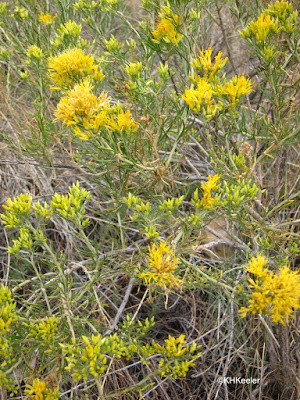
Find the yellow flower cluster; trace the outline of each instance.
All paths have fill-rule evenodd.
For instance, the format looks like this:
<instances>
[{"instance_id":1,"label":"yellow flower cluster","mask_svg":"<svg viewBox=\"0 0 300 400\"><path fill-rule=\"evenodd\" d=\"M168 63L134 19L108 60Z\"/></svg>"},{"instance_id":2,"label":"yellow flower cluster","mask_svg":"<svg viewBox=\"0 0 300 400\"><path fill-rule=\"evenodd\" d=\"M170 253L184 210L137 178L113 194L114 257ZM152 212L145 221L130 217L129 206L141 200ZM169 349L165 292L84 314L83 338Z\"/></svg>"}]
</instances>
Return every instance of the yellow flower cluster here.
<instances>
[{"instance_id":1,"label":"yellow flower cluster","mask_svg":"<svg viewBox=\"0 0 300 400\"><path fill-rule=\"evenodd\" d=\"M107 121L105 125L107 128L115 132L121 133L122 132L129 133L130 131L133 132L137 130L137 124L131 119L130 110L128 110L124 113L122 109L116 112L116 114L108 115Z\"/></svg>"},{"instance_id":2,"label":"yellow flower cluster","mask_svg":"<svg viewBox=\"0 0 300 400\"><path fill-rule=\"evenodd\" d=\"M15 309L16 309L16 304L12 298L10 289L6 287L3 285L1 285L0 290L0 335L4 333L5 332L9 333L10 331L10 325L15 321L18 319Z\"/></svg>"},{"instance_id":3,"label":"yellow flower cluster","mask_svg":"<svg viewBox=\"0 0 300 400\"><path fill-rule=\"evenodd\" d=\"M217 185L218 180L220 179L221 175L214 175L212 178L210 175L207 182L201 182L201 186L203 190L203 197L201 201L201 206L206 209L210 209L219 202L217 197L213 198L212 199L211 192L216 192L220 185L221 184Z\"/></svg>"},{"instance_id":4,"label":"yellow flower cluster","mask_svg":"<svg viewBox=\"0 0 300 400\"><path fill-rule=\"evenodd\" d=\"M74 339L73 344L60 344L64 352L67 356L66 357L68 364L65 369L68 371L72 371L71 375L76 381L82 379L87 379L91 376L97 378L107 370L108 366L108 357L115 356L116 358L129 357L129 352L122 339L116 334L105 337L99 334L100 335L93 335L89 338L85 336L82 336L83 344L77 345Z\"/></svg>"},{"instance_id":5,"label":"yellow flower cluster","mask_svg":"<svg viewBox=\"0 0 300 400\"><path fill-rule=\"evenodd\" d=\"M50 316L52 317L46 317L45 320L40 320L37 324L31 322L29 326L30 330L28 336L33 338L37 340L41 340L43 343L43 345L49 345L52 341L55 335L56 330L58 322L58 317L54 316ZM24 325L27 326L26 322Z\"/></svg>"},{"instance_id":6,"label":"yellow flower cluster","mask_svg":"<svg viewBox=\"0 0 300 400\"><path fill-rule=\"evenodd\" d=\"M129 192L128 194L128 198L124 197L123 196L123 200L130 209L133 205L136 205L140 203L141 201L141 199L131 194L133 193Z\"/></svg>"},{"instance_id":7,"label":"yellow flower cluster","mask_svg":"<svg viewBox=\"0 0 300 400\"><path fill-rule=\"evenodd\" d=\"M44 219L50 219L53 214L53 209L49 208L47 203L45 201L43 206L40 202L39 199L32 208L35 210L36 214Z\"/></svg>"},{"instance_id":8,"label":"yellow flower cluster","mask_svg":"<svg viewBox=\"0 0 300 400\"><path fill-rule=\"evenodd\" d=\"M206 78L198 78L197 81L197 88L186 89L185 93L182 97L191 109L196 112L201 112L205 115L214 115L219 107L213 103L216 101L213 99L213 89L211 83L208 82Z\"/></svg>"},{"instance_id":9,"label":"yellow flower cluster","mask_svg":"<svg viewBox=\"0 0 300 400\"><path fill-rule=\"evenodd\" d=\"M39 21L43 23L47 26L52 24L56 18L56 16L53 16L53 17L48 13L43 13L39 15Z\"/></svg>"},{"instance_id":10,"label":"yellow flower cluster","mask_svg":"<svg viewBox=\"0 0 300 400\"><path fill-rule=\"evenodd\" d=\"M249 301L247 307L242 307L239 312L243 319L249 312L253 314L259 313L263 313L271 316L272 321L276 323L280 322L283 326L287 322L292 315L294 309L299 308L300 288L300 276L298 271L291 271L288 266L281 267L279 272L275 273L264 267L268 264L268 260L260 255L256 257L252 257L246 269L255 276L255 279L248 277L249 287L253 290L252 297Z\"/></svg>"},{"instance_id":11,"label":"yellow flower cluster","mask_svg":"<svg viewBox=\"0 0 300 400\"><path fill-rule=\"evenodd\" d=\"M35 212L35 217L40 217L43 219L50 219L55 210L64 217L72 219L75 224L84 227L89 223L89 218L84 219L85 209L85 202L91 198L90 194L84 189L79 189L79 181L69 189L69 193L65 196L55 193L52 198L50 208L46 202L42 206L39 201L32 206L32 198L30 194L22 194L14 198L7 200L7 205L2 205L6 212L0 215L3 225L7 228L20 228L17 240L13 240L13 246L8 248L8 253L14 254L19 253L21 249L30 250L35 243L39 245L45 241L44 235L42 230L36 230L30 222L30 214L33 209Z\"/></svg>"},{"instance_id":12,"label":"yellow flower cluster","mask_svg":"<svg viewBox=\"0 0 300 400\"><path fill-rule=\"evenodd\" d=\"M55 112L56 119L59 120L68 126L75 125L73 132L82 140L87 140L93 137L96 132L103 127L118 133L124 132L127 133L136 131L137 125L130 116L130 110L124 111L119 103L111 108L109 99L106 93L102 93L98 98L92 92L93 87L91 81L102 81L104 76L98 65L94 64L94 57L84 54L83 50L79 49L72 49L64 52L55 57L50 58L48 65L48 75L55 83L57 89L69 89L61 99ZM131 73L140 66L131 64L128 70Z\"/></svg>"},{"instance_id":13,"label":"yellow flower cluster","mask_svg":"<svg viewBox=\"0 0 300 400\"><path fill-rule=\"evenodd\" d=\"M298 10L293 11L293 5L287 1L281 0L282 1L277 1L273 4L269 4L268 9L264 10L264 14L276 18L276 22L279 21L281 26L279 27L278 31L282 31L288 33L288 34L297 31L299 25L298 20Z\"/></svg>"},{"instance_id":14,"label":"yellow flower cluster","mask_svg":"<svg viewBox=\"0 0 300 400\"><path fill-rule=\"evenodd\" d=\"M186 90L182 97L191 109L195 112L201 112L207 118L212 118L219 111L233 109L240 99L252 90L252 86L251 81L243 76L235 76L228 82L223 74L222 82L218 74L226 64L228 58L222 59L222 51L218 54L212 63L212 49L209 47L205 52L201 51L200 55L192 61L191 65L198 73L194 72L194 76L189 78L195 87Z\"/></svg>"},{"instance_id":15,"label":"yellow flower cluster","mask_svg":"<svg viewBox=\"0 0 300 400\"><path fill-rule=\"evenodd\" d=\"M181 196L177 198L172 198L165 200L164 201L159 207L160 210L163 211L167 210L169 214L172 214L182 203L184 196L183 194L182 196Z\"/></svg>"},{"instance_id":16,"label":"yellow flower cluster","mask_svg":"<svg viewBox=\"0 0 300 400\"><path fill-rule=\"evenodd\" d=\"M67 36L71 36L75 38L77 38L80 36L82 28L82 26L77 24L76 22L70 20L66 23L61 25L58 31L61 35Z\"/></svg>"},{"instance_id":17,"label":"yellow flower cluster","mask_svg":"<svg viewBox=\"0 0 300 400\"><path fill-rule=\"evenodd\" d=\"M29 250L32 246L33 243L31 235L28 229L23 227L24 221L22 220L28 218L31 210L32 196L28 193L26 194L22 194L12 199L8 198L7 205L2 205L6 212L5 214L0 214L0 217L4 226L7 228L20 228L19 234L19 238L17 240L13 240L13 246L8 248L8 253L18 253L22 249Z\"/></svg>"},{"instance_id":18,"label":"yellow flower cluster","mask_svg":"<svg viewBox=\"0 0 300 400\"><path fill-rule=\"evenodd\" d=\"M65 42L79 43L80 42L79 38L80 38L82 28L81 24L78 24L74 21L69 20L67 23L60 25L60 28L58 29L58 33L52 43L54 47L58 47L62 45Z\"/></svg>"},{"instance_id":19,"label":"yellow flower cluster","mask_svg":"<svg viewBox=\"0 0 300 400\"><path fill-rule=\"evenodd\" d=\"M19 238L17 240L13 240L13 245L12 247L8 247L8 253L10 254L14 254L19 253L21 249L28 250L30 250L33 244L32 236L31 235L28 229L24 228L20 228L19 234Z\"/></svg>"},{"instance_id":20,"label":"yellow flower cluster","mask_svg":"<svg viewBox=\"0 0 300 400\"><path fill-rule=\"evenodd\" d=\"M15 391L15 383L10 376L10 373L6 373L11 367L15 362L15 355L10 343L10 327L12 323L18 320L18 317L16 313L16 304L12 298L10 289L1 284L0 289L0 361L0 388L10 390L14 393Z\"/></svg>"},{"instance_id":21,"label":"yellow flower cluster","mask_svg":"<svg viewBox=\"0 0 300 400\"><path fill-rule=\"evenodd\" d=\"M62 97L59 103L55 112L56 119L61 121L68 126L72 125L76 125L81 123L85 128L90 121L90 119L108 102L106 95L104 94L97 98L91 91L92 87L89 81L85 80L80 84L75 85L73 89L68 92L66 96Z\"/></svg>"},{"instance_id":22,"label":"yellow flower cluster","mask_svg":"<svg viewBox=\"0 0 300 400\"><path fill-rule=\"evenodd\" d=\"M182 38L183 35L180 31L181 24L181 20L179 16L174 14L171 9L167 6L163 6L160 10L159 17L160 17L160 21L154 31L151 32L154 37L153 42L157 43L161 43L162 41L166 43L172 43L178 46L178 44Z\"/></svg>"},{"instance_id":23,"label":"yellow flower cluster","mask_svg":"<svg viewBox=\"0 0 300 400\"><path fill-rule=\"evenodd\" d=\"M270 15L266 15L263 13L259 16L257 21L252 21L249 26L249 27L244 29L242 32L242 36L245 38L249 37L253 35L254 35L258 43L264 42L267 38L269 34L273 32L276 33L278 30L278 22L271 19Z\"/></svg>"},{"instance_id":24,"label":"yellow flower cluster","mask_svg":"<svg viewBox=\"0 0 300 400\"><path fill-rule=\"evenodd\" d=\"M218 204L220 199L219 195L214 198L211 196L211 192L213 192L217 191L221 184L217 184L218 181L221 177L221 175L215 175L213 176L209 176L207 182L201 182L201 186L203 191L203 196L201 200L199 199L198 188L195 191L193 195L193 199L191 201L193 205L197 208L201 208L201 207L208 210L212 208Z\"/></svg>"},{"instance_id":25,"label":"yellow flower cluster","mask_svg":"<svg viewBox=\"0 0 300 400\"><path fill-rule=\"evenodd\" d=\"M29 47L26 54L29 59L33 59L40 60L43 58L43 50L38 47L34 45Z\"/></svg>"},{"instance_id":26,"label":"yellow flower cluster","mask_svg":"<svg viewBox=\"0 0 300 400\"><path fill-rule=\"evenodd\" d=\"M5 2L1 2L0 5L0 16L6 12L7 8L9 5L9 3Z\"/></svg>"},{"instance_id":27,"label":"yellow flower cluster","mask_svg":"<svg viewBox=\"0 0 300 400\"><path fill-rule=\"evenodd\" d=\"M86 80L77 85L64 96L60 101L55 112L56 118L64 123L68 126L72 125L76 125L73 131L81 140L89 140L101 127L105 127L110 130L119 133L123 132L127 133L136 131L137 125L131 117L130 110L124 111L119 104L113 107L110 106L109 99L104 92L98 98L91 92L92 88L90 82Z\"/></svg>"},{"instance_id":28,"label":"yellow flower cluster","mask_svg":"<svg viewBox=\"0 0 300 400\"><path fill-rule=\"evenodd\" d=\"M129 63L125 68L126 71L129 76L133 78L134 77L138 76L140 72L142 69L142 63L140 62L136 63Z\"/></svg>"},{"instance_id":29,"label":"yellow flower cluster","mask_svg":"<svg viewBox=\"0 0 300 400\"><path fill-rule=\"evenodd\" d=\"M199 56L195 60L194 58L192 64L191 62L192 67L196 70L209 81L221 71L226 64L228 60L228 56L224 59L222 59L222 52L218 53L214 60L214 65L211 58L212 54L212 50L210 46L205 52L201 51Z\"/></svg>"},{"instance_id":30,"label":"yellow flower cluster","mask_svg":"<svg viewBox=\"0 0 300 400\"><path fill-rule=\"evenodd\" d=\"M282 0L269 5L268 8L263 11L256 21L251 21L248 27L247 27L239 34L244 38L250 38L254 37L259 44L264 44L268 38L272 37L276 34L281 31L288 33L294 32L297 28L297 20L298 12L293 10L292 4L286 1ZM270 47L264 46L266 50L270 51Z\"/></svg>"},{"instance_id":31,"label":"yellow flower cluster","mask_svg":"<svg viewBox=\"0 0 300 400\"><path fill-rule=\"evenodd\" d=\"M84 219L85 209L84 205L87 201L91 199L90 193L84 189L79 189L79 182L77 181L73 186L69 188L69 193L66 195L62 195L55 193L52 197L51 204L51 208L55 210L65 218L69 218L73 220L77 225L86 226L89 222L89 218Z\"/></svg>"},{"instance_id":32,"label":"yellow flower cluster","mask_svg":"<svg viewBox=\"0 0 300 400\"><path fill-rule=\"evenodd\" d=\"M250 79L244 79L246 78L242 75L243 76L234 76L229 83L227 81L223 87L219 85L216 88L217 93L221 96L227 96L229 101L231 104L231 106L233 106L238 102L240 98L251 92L253 87L251 82Z\"/></svg>"},{"instance_id":33,"label":"yellow flower cluster","mask_svg":"<svg viewBox=\"0 0 300 400\"><path fill-rule=\"evenodd\" d=\"M273 4L269 4L268 9L264 10L264 14L272 16L279 19L281 22L286 20L292 13L293 12L293 8L292 4L287 1L281 0L282 1L277 1Z\"/></svg>"},{"instance_id":34,"label":"yellow flower cluster","mask_svg":"<svg viewBox=\"0 0 300 400\"><path fill-rule=\"evenodd\" d=\"M8 198L7 205L3 205L3 207L6 211L6 214L0 214L1 219L3 224L6 228L17 228L22 225L21 218L29 215L31 209L32 197L29 193L25 194L21 194L11 200L11 198Z\"/></svg>"},{"instance_id":35,"label":"yellow flower cluster","mask_svg":"<svg viewBox=\"0 0 300 400\"><path fill-rule=\"evenodd\" d=\"M178 377L185 377L189 368L194 365L193 360L198 357L201 353L194 355L195 351L201 347L194 343L188 345L183 334L177 338L169 336L162 346L153 340L150 344L144 345L144 339L147 335L150 329L155 325L153 316L150 321L147 317L143 324L141 321L133 321L128 314L116 333L107 336L97 335L93 335L89 338L85 336L82 337L82 343L76 343L76 339L72 339L72 344L60 344L68 364L65 369L71 372L72 377L77 381L83 379L87 380L92 376L97 379L108 370L108 360L114 357L118 359L122 357L128 359L133 356L140 356L143 364L149 364L148 358L155 354L163 358L158 365L158 370L161 376L168 376L174 379Z\"/></svg>"},{"instance_id":36,"label":"yellow flower cluster","mask_svg":"<svg viewBox=\"0 0 300 400\"><path fill-rule=\"evenodd\" d=\"M161 241L158 245L154 244L148 248L149 252L148 261L148 270L139 274L139 278L144 279L146 286L153 282L165 288L168 287L180 287L182 282L179 278L174 275L174 273L178 266L180 261L175 255L173 250L169 247L165 241Z\"/></svg>"},{"instance_id":37,"label":"yellow flower cluster","mask_svg":"<svg viewBox=\"0 0 300 400\"><path fill-rule=\"evenodd\" d=\"M220 205L230 207L235 209L239 206L244 202L251 201L255 199L259 190L255 182L252 182L252 180L238 179L230 185L225 181L221 189L220 190L223 195L223 199L220 203Z\"/></svg>"},{"instance_id":38,"label":"yellow flower cluster","mask_svg":"<svg viewBox=\"0 0 300 400\"><path fill-rule=\"evenodd\" d=\"M48 388L45 381L41 381L38 379L34 379L32 385L28 384L26 384L26 388L24 392L25 395L27 396L26 399L31 400L58 400L59 398L59 388L53 389Z\"/></svg>"},{"instance_id":39,"label":"yellow flower cluster","mask_svg":"<svg viewBox=\"0 0 300 400\"><path fill-rule=\"evenodd\" d=\"M169 335L168 339L165 340L165 345L161 345L153 340L151 346L147 345L142 347L142 353L148 357L154 354L160 354L162 358L158 364L160 376L169 376L175 379L179 377L186 377L187 372L191 367L195 365L193 360L201 355L201 353L197 353L194 357L193 353L201 347L194 342L190 347L187 343L185 339L185 335L181 335L177 338L172 337L174 336Z\"/></svg>"},{"instance_id":40,"label":"yellow flower cluster","mask_svg":"<svg viewBox=\"0 0 300 400\"><path fill-rule=\"evenodd\" d=\"M48 66L48 75L54 82L58 89L72 89L75 85L79 83L84 79L89 78L98 81L103 81L104 76L98 65L94 64L94 56L86 55L82 49L73 48L65 51L56 56L49 59Z\"/></svg>"}]
</instances>

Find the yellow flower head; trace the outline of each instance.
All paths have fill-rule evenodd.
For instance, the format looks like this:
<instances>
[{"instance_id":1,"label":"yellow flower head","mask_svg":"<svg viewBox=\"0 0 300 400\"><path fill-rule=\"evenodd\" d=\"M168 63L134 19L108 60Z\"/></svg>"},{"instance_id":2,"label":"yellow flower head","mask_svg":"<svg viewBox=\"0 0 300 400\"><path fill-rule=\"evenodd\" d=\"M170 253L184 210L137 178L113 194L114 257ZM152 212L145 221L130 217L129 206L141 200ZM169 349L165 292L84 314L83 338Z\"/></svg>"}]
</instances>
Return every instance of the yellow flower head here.
<instances>
[{"instance_id":1,"label":"yellow flower head","mask_svg":"<svg viewBox=\"0 0 300 400\"><path fill-rule=\"evenodd\" d=\"M58 212L61 216L65 218L72 219L77 225L86 226L89 222L88 218L84 219L85 209L85 203L91 199L90 193L84 188L80 189L78 180L75 185L74 183L69 189L69 193L66 195L61 195L57 193L54 193L50 205L53 210Z\"/></svg>"},{"instance_id":2,"label":"yellow flower head","mask_svg":"<svg viewBox=\"0 0 300 400\"><path fill-rule=\"evenodd\" d=\"M103 80L104 76L101 70L98 70L99 66L94 63L94 56L85 55L82 49L78 49L74 49L66 50L57 56L49 59L48 66L48 75L55 83L59 89L68 89L73 88L75 84L88 77L99 81Z\"/></svg>"},{"instance_id":3,"label":"yellow flower head","mask_svg":"<svg viewBox=\"0 0 300 400\"><path fill-rule=\"evenodd\" d=\"M58 400L59 398L59 388L54 389L50 389L46 386L46 382L45 381L41 381L35 378L32 384L33 385L26 384L25 395L30 396L30 400Z\"/></svg>"},{"instance_id":4,"label":"yellow flower head","mask_svg":"<svg viewBox=\"0 0 300 400\"><path fill-rule=\"evenodd\" d=\"M45 320L41 320L40 319L38 323L30 323L30 331L28 335L29 337L33 337L37 340L41 340L46 344L50 344L52 340L53 341L55 334L58 322L58 317L54 316L50 316L52 317L46 317Z\"/></svg>"},{"instance_id":5,"label":"yellow flower head","mask_svg":"<svg viewBox=\"0 0 300 400\"><path fill-rule=\"evenodd\" d=\"M268 263L268 261L264 256L260 255L256 256L258 257L252 257L250 261L249 260L249 265L247 266L247 270L259 278L263 278L263 277L267 276L268 272L269 272L268 269L263 269L265 265L269 264Z\"/></svg>"},{"instance_id":6,"label":"yellow flower head","mask_svg":"<svg viewBox=\"0 0 300 400\"><path fill-rule=\"evenodd\" d=\"M7 8L9 5L9 3L7 2L1 2L0 5L0 15L4 14L7 10Z\"/></svg>"},{"instance_id":7,"label":"yellow flower head","mask_svg":"<svg viewBox=\"0 0 300 400\"><path fill-rule=\"evenodd\" d=\"M149 260L148 258L150 268L157 272L173 272L177 268L179 263L179 259L175 257L173 250L168 246L166 242L161 241L159 245L153 244L151 248L149 246Z\"/></svg>"},{"instance_id":8,"label":"yellow flower head","mask_svg":"<svg viewBox=\"0 0 300 400\"><path fill-rule=\"evenodd\" d=\"M276 18L276 24L278 24L278 20L281 25L278 29L276 25L277 32L282 30L283 32L290 33L297 31L298 27L298 10L293 11L293 5L287 1L281 0L282 1L277 1L273 4L270 4L267 9L263 11L263 14Z\"/></svg>"},{"instance_id":9,"label":"yellow flower head","mask_svg":"<svg viewBox=\"0 0 300 400\"><path fill-rule=\"evenodd\" d=\"M106 124L106 127L111 130L119 133L124 132L128 133L128 132L132 131L132 132L136 131L138 126L131 117L130 114L130 110L128 110L124 113L122 109L118 111L117 115L111 115Z\"/></svg>"},{"instance_id":10,"label":"yellow flower head","mask_svg":"<svg viewBox=\"0 0 300 400\"><path fill-rule=\"evenodd\" d=\"M56 16L53 16L53 17L48 13L44 13L39 15L39 21L43 23L47 26L52 24L56 18Z\"/></svg>"},{"instance_id":11,"label":"yellow flower head","mask_svg":"<svg viewBox=\"0 0 300 400\"><path fill-rule=\"evenodd\" d=\"M222 52L219 52L215 58L215 62L213 66L211 58L212 52L212 50L210 46L205 52L201 51L199 56L195 59L193 59L192 66L195 69L199 71L201 75L205 76L208 80L210 80L219 73L222 68L224 67L227 62L228 58L222 59Z\"/></svg>"},{"instance_id":12,"label":"yellow flower head","mask_svg":"<svg viewBox=\"0 0 300 400\"><path fill-rule=\"evenodd\" d=\"M266 286L265 290L272 294L271 296L272 300L272 307L270 311L272 321L276 323L280 322L284 325L283 318L287 321L293 312L293 309L297 309L300 305L299 301L300 297L300 276L298 271L292 271L286 266L280 268L279 274L274 275L272 281L271 279L269 285L264 285Z\"/></svg>"},{"instance_id":13,"label":"yellow flower head","mask_svg":"<svg viewBox=\"0 0 300 400\"><path fill-rule=\"evenodd\" d=\"M155 39L152 39L153 42L158 43L163 41L167 43L172 43L178 46L178 44L182 38L183 35L180 32L181 20L179 16L174 14L170 8L166 6L161 8L159 15L161 19L156 28L152 33Z\"/></svg>"},{"instance_id":14,"label":"yellow flower head","mask_svg":"<svg viewBox=\"0 0 300 400\"><path fill-rule=\"evenodd\" d=\"M13 200L12 200L8 197L7 204L2 207L8 211L15 212L24 215L28 214L30 212L32 200L32 196L28 193L24 194L20 194L19 196L13 198Z\"/></svg>"},{"instance_id":15,"label":"yellow flower head","mask_svg":"<svg viewBox=\"0 0 300 400\"><path fill-rule=\"evenodd\" d=\"M9 246L8 251L9 254L14 254L18 253L22 249L26 250L30 250L33 244L32 238L30 233L28 229L24 228L20 228L19 234L19 238L17 240L13 240L13 247Z\"/></svg>"},{"instance_id":16,"label":"yellow flower head","mask_svg":"<svg viewBox=\"0 0 300 400\"><path fill-rule=\"evenodd\" d=\"M92 87L89 81L85 81L80 84L75 85L74 89L68 92L66 96L62 97L59 103L55 112L56 119L61 121L67 125L67 126L74 125L81 123L86 126L91 118L95 117L98 111L108 102L107 95L103 93L97 98L91 91Z\"/></svg>"},{"instance_id":17,"label":"yellow flower head","mask_svg":"<svg viewBox=\"0 0 300 400\"><path fill-rule=\"evenodd\" d=\"M213 176L209 175L208 180L207 182L201 182L201 186L202 188L205 193L209 193L212 191L216 191L220 186L220 184L217 184L218 181L221 177L221 175L215 175Z\"/></svg>"},{"instance_id":18,"label":"yellow flower head","mask_svg":"<svg viewBox=\"0 0 300 400\"><path fill-rule=\"evenodd\" d=\"M170 287L180 287L181 282L174 274L175 271L179 264L179 258L176 257L173 250L169 247L165 241L161 241L159 245L153 244L151 248L149 245L148 251L149 249L148 264L149 270L145 272L140 274L139 277L144 279L146 284L150 284L152 281L163 287L169 286Z\"/></svg>"},{"instance_id":19,"label":"yellow flower head","mask_svg":"<svg viewBox=\"0 0 300 400\"><path fill-rule=\"evenodd\" d=\"M298 271L291 271L287 266L281 267L278 274L263 268L268 262L263 256L252 257L249 263L249 266L246 267L249 272L253 273L256 277L255 281L248 277L249 287L253 290L251 298L248 303L248 307L242 307L239 312L243 319L249 311L253 314L260 313L264 313L271 316L272 321L275 323L279 322L284 325L292 315L294 309L299 308L300 288L300 276Z\"/></svg>"},{"instance_id":20,"label":"yellow flower head","mask_svg":"<svg viewBox=\"0 0 300 400\"><path fill-rule=\"evenodd\" d=\"M201 200L199 198L198 192L198 188L196 189L194 193L193 198L191 201L193 205L197 208L203 207L205 209L210 209L214 206L218 204L220 198L218 197L214 198L211 196L211 192L216 190L220 187L220 183L218 186L216 182L220 179L221 175L214 175L213 177L211 176L210 175L207 182L201 182L201 186L203 190L203 196Z\"/></svg>"},{"instance_id":21,"label":"yellow flower head","mask_svg":"<svg viewBox=\"0 0 300 400\"><path fill-rule=\"evenodd\" d=\"M13 199L9 198L7 200L7 205L3 205L3 207L6 211L6 214L0 214L2 222L6 228L16 228L21 226L22 224L20 217L25 217L29 215L31 209L32 197L29 193L21 194Z\"/></svg>"},{"instance_id":22,"label":"yellow flower head","mask_svg":"<svg viewBox=\"0 0 300 400\"><path fill-rule=\"evenodd\" d=\"M79 38L82 28L81 24L78 24L74 21L69 20L67 23L61 25L58 31L63 39L65 36L69 36L75 38Z\"/></svg>"},{"instance_id":23,"label":"yellow flower head","mask_svg":"<svg viewBox=\"0 0 300 400\"><path fill-rule=\"evenodd\" d=\"M126 66L125 69L127 73L130 77L134 77L138 76L140 72L142 69L142 63L140 62L136 63L131 63Z\"/></svg>"},{"instance_id":24,"label":"yellow flower head","mask_svg":"<svg viewBox=\"0 0 300 400\"><path fill-rule=\"evenodd\" d=\"M33 59L40 60L43 58L43 53L42 49L41 49L35 45L33 45L29 47L26 54L29 59Z\"/></svg>"},{"instance_id":25,"label":"yellow flower head","mask_svg":"<svg viewBox=\"0 0 300 400\"><path fill-rule=\"evenodd\" d=\"M207 105L212 105L214 101L212 98L213 92L211 84L204 78L199 78L198 82L198 86L196 89L192 88L193 89L186 89L184 94L182 97L191 109L196 112L200 112L201 109Z\"/></svg>"},{"instance_id":26,"label":"yellow flower head","mask_svg":"<svg viewBox=\"0 0 300 400\"><path fill-rule=\"evenodd\" d=\"M249 26L242 31L242 36L246 38L251 36L254 35L258 43L264 42L267 38L268 36L271 32L275 32L275 34L278 30L278 21L273 21L275 20L271 19L270 15L266 15L263 13L259 16L257 21L252 21Z\"/></svg>"},{"instance_id":27,"label":"yellow flower head","mask_svg":"<svg viewBox=\"0 0 300 400\"><path fill-rule=\"evenodd\" d=\"M13 299L11 293L10 289L1 284L0 289L0 335L4 333L5 332L10 332L10 325L19 318L15 310L16 308L16 304Z\"/></svg>"},{"instance_id":28,"label":"yellow flower head","mask_svg":"<svg viewBox=\"0 0 300 400\"><path fill-rule=\"evenodd\" d=\"M239 99L252 91L253 87L252 83L250 79L244 79L246 78L242 75L243 76L234 76L231 80L230 82L226 82L224 88L223 88L219 86L218 87L220 94L223 92L223 94L230 97L230 100L233 106L234 105L238 102L239 102Z\"/></svg>"},{"instance_id":29,"label":"yellow flower head","mask_svg":"<svg viewBox=\"0 0 300 400\"><path fill-rule=\"evenodd\" d=\"M204 193L203 198L201 200L201 205L204 209L208 210L212 209L217 203L218 201L219 200L214 198L209 194L211 193Z\"/></svg>"},{"instance_id":30,"label":"yellow flower head","mask_svg":"<svg viewBox=\"0 0 300 400\"><path fill-rule=\"evenodd\" d=\"M293 7L291 3L287 2L288 1L280 0L282 1L277 1L273 4L270 4L266 10L264 10L264 14L267 15L273 16L281 21L285 21L290 15L293 11Z\"/></svg>"}]
</instances>

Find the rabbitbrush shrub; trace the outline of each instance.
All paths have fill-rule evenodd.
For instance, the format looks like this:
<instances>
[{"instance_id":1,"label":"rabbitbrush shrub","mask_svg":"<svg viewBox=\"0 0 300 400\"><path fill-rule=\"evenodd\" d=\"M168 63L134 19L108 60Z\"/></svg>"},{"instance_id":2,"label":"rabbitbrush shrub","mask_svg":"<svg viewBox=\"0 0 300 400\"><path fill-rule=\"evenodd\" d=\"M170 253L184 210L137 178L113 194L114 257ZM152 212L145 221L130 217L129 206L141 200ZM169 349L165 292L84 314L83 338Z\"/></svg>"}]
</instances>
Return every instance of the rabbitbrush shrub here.
<instances>
[{"instance_id":1,"label":"rabbitbrush shrub","mask_svg":"<svg viewBox=\"0 0 300 400\"><path fill-rule=\"evenodd\" d=\"M1 121L1 199L0 374L0 398L27 399L251 399L297 399L300 395L297 379L297 331L300 290L299 253L299 21L295 2L275 1L194 0L126 1L21 0L0 3Z\"/></svg>"}]
</instances>

